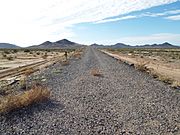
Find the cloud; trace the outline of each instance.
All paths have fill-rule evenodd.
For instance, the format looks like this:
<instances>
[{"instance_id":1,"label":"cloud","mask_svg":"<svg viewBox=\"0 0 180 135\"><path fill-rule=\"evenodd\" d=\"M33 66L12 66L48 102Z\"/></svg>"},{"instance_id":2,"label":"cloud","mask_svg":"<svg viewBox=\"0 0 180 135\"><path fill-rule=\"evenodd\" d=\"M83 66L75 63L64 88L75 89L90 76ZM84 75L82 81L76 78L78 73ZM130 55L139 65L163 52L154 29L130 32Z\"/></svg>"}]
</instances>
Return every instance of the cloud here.
<instances>
[{"instance_id":1,"label":"cloud","mask_svg":"<svg viewBox=\"0 0 180 135\"><path fill-rule=\"evenodd\" d=\"M18 0L14 1L10 0L0 0L0 19L1 17L0 26L0 42L9 42L24 46L33 44L37 44L42 42L46 40L58 40L61 38L67 38L77 36L72 30L72 26L79 23L92 22L96 22L104 20L107 18L109 18L121 15L127 14L134 11L138 11L152 7L171 3L179 0L138 0L134 1L130 0L85 0L25 0ZM128 19L128 17L117 18L120 19Z\"/></svg>"},{"instance_id":2,"label":"cloud","mask_svg":"<svg viewBox=\"0 0 180 135\"><path fill-rule=\"evenodd\" d=\"M170 15L175 14L179 14L180 12L180 10L169 10L171 11L167 11L159 13L153 13L147 12L149 13L142 14L142 16L157 17Z\"/></svg>"},{"instance_id":3,"label":"cloud","mask_svg":"<svg viewBox=\"0 0 180 135\"><path fill-rule=\"evenodd\" d=\"M168 42L172 43L176 45L179 45L180 41L180 34L164 33L157 33L159 34L155 34L144 36L135 36L125 37L118 39L120 43L121 42L133 45L137 45L150 44L159 43Z\"/></svg>"},{"instance_id":4,"label":"cloud","mask_svg":"<svg viewBox=\"0 0 180 135\"><path fill-rule=\"evenodd\" d=\"M124 20L137 18L146 17L157 17L171 15L175 14L179 14L180 12L180 10L172 10L164 12L153 13L149 12L143 13L136 15L129 15L115 18L102 20L96 22L96 24L103 23L112 22ZM166 19L175 20L179 20L179 15L175 15L177 16L173 16L165 17Z\"/></svg>"},{"instance_id":5,"label":"cloud","mask_svg":"<svg viewBox=\"0 0 180 135\"><path fill-rule=\"evenodd\" d=\"M166 19L178 21L180 20L180 15L175 15L173 16L169 16L164 19Z\"/></svg>"},{"instance_id":6,"label":"cloud","mask_svg":"<svg viewBox=\"0 0 180 135\"><path fill-rule=\"evenodd\" d=\"M117 21L130 19L137 18L137 16L133 16L129 15L128 16L118 17L120 18L107 19L95 22L97 23L95 24L104 23Z\"/></svg>"}]
</instances>

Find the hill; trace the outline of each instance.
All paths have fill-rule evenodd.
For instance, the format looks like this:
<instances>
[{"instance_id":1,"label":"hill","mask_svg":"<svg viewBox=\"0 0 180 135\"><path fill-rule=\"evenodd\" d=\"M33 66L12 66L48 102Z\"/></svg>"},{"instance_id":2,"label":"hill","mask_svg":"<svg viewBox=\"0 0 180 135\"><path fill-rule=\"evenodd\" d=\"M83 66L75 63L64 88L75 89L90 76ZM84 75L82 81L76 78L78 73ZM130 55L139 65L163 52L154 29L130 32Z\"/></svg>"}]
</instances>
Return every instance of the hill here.
<instances>
[{"instance_id":1,"label":"hill","mask_svg":"<svg viewBox=\"0 0 180 135\"><path fill-rule=\"evenodd\" d=\"M5 43L0 43L0 49L13 49L22 48L18 46L13 44Z\"/></svg>"},{"instance_id":2,"label":"hill","mask_svg":"<svg viewBox=\"0 0 180 135\"><path fill-rule=\"evenodd\" d=\"M179 48L179 46L176 46L171 44L167 42L166 42L162 44L155 44L149 45L137 46L135 47L142 48Z\"/></svg>"},{"instance_id":3,"label":"hill","mask_svg":"<svg viewBox=\"0 0 180 135\"><path fill-rule=\"evenodd\" d=\"M79 43L72 42L66 39L64 39L54 42L47 41L39 45L30 46L29 48L36 48L45 49L60 48L75 48L83 46L84 45L77 44Z\"/></svg>"},{"instance_id":4,"label":"hill","mask_svg":"<svg viewBox=\"0 0 180 135\"><path fill-rule=\"evenodd\" d=\"M122 43L118 43L114 45L103 45L93 44L90 46L97 48L114 48L112 49L119 48L180 48L179 46L176 46L171 44L167 42L166 42L162 44L156 44L148 45L150 44L144 45L138 45L134 46L128 45Z\"/></svg>"}]
</instances>

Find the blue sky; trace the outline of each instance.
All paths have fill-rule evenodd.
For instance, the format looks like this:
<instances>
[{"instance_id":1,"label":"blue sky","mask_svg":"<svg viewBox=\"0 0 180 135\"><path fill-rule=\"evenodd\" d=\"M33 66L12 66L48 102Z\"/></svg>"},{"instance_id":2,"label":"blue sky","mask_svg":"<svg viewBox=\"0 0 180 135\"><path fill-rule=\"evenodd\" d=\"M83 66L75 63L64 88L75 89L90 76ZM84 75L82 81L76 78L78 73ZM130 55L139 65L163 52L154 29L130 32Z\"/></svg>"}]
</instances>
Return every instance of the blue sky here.
<instances>
[{"instance_id":1,"label":"blue sky","mask_svg":"<svg viewBox=\"0 0 180 135\"><path fill-rule=\"evenodd\" d=\"M83 43L84 39L89 44L93 42L93 41L102 44L114 44L118 42L124 42L128 44L134 45L139 44L149 44L166 42L170 42L177 45L180 45L180 36L180 1L169 4L158 6L147 9L141 11L137 11L127 14L115 17L109 18L111 19L122 18L120 17L134 16L134 19L133 17L128 19L107 22L101 23L85 23L79 24L74 27L73 28L77 35L78 35L78 39L75 38L73 39ZM168 17L175 16L179 15L179 16L176 20L166 18ZM163 37L156 40L155 36L158 35ZM142 40L140 40L134 41L134 40L137 36L139 40L142 36ZM170 11L176 11L178 12L170 13L166 13ZM129 41L132 36L133 41ZM165 37L169 37L170 35L170 39L169 39ZM157 15L161 13L163 15ZM148 40L145 38L149 38L149 40ZM143 14L147 14L148 15L143 15ZM144 38L147 40L143 40Z\"/></svg>"},{"instance_id":2,"label":"blue sky","mask_svg":"<svg viewBox=\"0 0 180 135\"><path fill-rule=\"evenodd\" d=\"M13 43L22 46L36 45L48 40L55 41L65 38L79 43L88 44L96 43L101 44L113 44L120 42L132 45L150 44L157 43L169 42L176 45L180 45L180 0L133 0L94 0L54 0L18 0L14 1L10 0L0 0L0 15L1 19L0 24L0 42L4 42Z\"/></svg>"}]
</instances>

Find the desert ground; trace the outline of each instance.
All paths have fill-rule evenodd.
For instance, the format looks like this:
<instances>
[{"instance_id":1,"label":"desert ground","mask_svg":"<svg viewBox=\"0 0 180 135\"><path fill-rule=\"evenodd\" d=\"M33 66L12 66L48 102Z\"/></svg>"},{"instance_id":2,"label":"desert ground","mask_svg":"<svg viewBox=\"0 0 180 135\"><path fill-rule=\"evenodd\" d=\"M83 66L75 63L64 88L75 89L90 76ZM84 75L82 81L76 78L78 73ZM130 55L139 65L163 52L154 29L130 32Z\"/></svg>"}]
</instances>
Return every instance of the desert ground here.
<instances>
[{"instance_id":1,"label":"desert ground","mask_svg":"<svg viewBox=\"0 0 180 135\"><path fill-rule=\"evenodd\" d=\"M6 71L4 70L9 69L17 67L24 66L30 64L31 64L38 62L46 60L44 59L49 59L57 57L64 55L64 54L63 50L41 50L21 49L5 49L1 49L0 52L0 72L2 71Z\"/></svg>"},{"instance_id":2,"label":"desert ground","mask_svg":"<svg viewBox=\"0 0 180 135\"><path fill-rule=\"evenodd\" d=\"M2 92L0 96L1 100L0 101L0 134L5 135L28 135L26 134L32 135L36 134L43 135L77 135L97 135L101 134L110 135L151 135L180 135L180 94L179 87L173 87L162 81L154 78L154 76L143 70L136 68L130 64L126 64L122 59L129 61L133 63L140 59L148 63L159 64L159 68L163 67L167 67L172 70L176 69L179 70L179 50L175 50L174 57L167 56L167 54L160 56L155 49L151 55L146 49L136 53L134 49L133 52L122 52L111 50L100 50L90 47L86 47L85 49L73 52L71 57L70 57L65 61L58 61L41 70L27 75L25 80L21 83L17 82L10 85L7 89L15 88L19 90L17 91ZM118 60L111 56L112 53L116 54ZM36 61L43 59L36 55ZM9 68L11 64L4 66ZM37 83L34 87L30 87L35 83ZM62 55L59 52L57 56ZM9 60L4 61L9 62ZM31 57L35 56L27 56Z\"/></svg>"},{"instance_id":3,"label":"desert ground","mask_svg":"<svg viewBox=\"0 0 180 135\"><path fill-rule=\"evenodd\" d=\"M101 50L111 56L121 60L131 65L133 64L136 67L142 70L147 70L145 71L149 72L155 76L160 80L170 84L175 87L177 86L178 88L180 85L180 49L154 49L151 48L147 49L107 49Z\"/></svg>"}]
</instances>

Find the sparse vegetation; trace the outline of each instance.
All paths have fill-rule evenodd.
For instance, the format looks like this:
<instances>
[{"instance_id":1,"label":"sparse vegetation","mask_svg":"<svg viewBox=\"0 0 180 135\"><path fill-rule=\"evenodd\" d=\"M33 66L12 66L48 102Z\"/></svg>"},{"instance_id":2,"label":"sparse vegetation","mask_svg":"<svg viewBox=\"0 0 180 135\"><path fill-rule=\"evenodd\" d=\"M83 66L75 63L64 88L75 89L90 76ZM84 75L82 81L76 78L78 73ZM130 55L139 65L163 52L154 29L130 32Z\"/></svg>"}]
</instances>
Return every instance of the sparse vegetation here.
<instances>
[{"instance_id":1,"label":"sparse vegetation","mask_svg":"<svg viewBox=\"0 0 180 135\"><path fill-rule=\"evenodd\" d=\"M48 56L46 52L42 57L43 59L47 59Z\"/></svg>"},{"instance_id":2,"label":"sparse vegetation","mask_svg":"<svg viewBox=\"0 0 180 135\"><path fill-rule=\"evenodd\" d=\"M149 69L147 67L147 62L141 62L137 64L135 64L135 68L141 71L148 71Z\"/></svg>"},{"instance_id":3,"label":"sparse vegetation","mask_svg":"<svg viewBox=\"0 0 180 135\"><path fill-rule=\"evenodd\" d=\"M119 55L121 60L128 63L135 65L135 68L142 71L150 72L153 76L153 77L166 83L169 84L178 86L180 81L180 77L178 77L178 76L180 69L180 49L176 48L174 49L158 48L160 49L154 48L127 48L123 49L107 49L105 50L111 53Z\"/></svg>"},{"instance_id":4,"label":"sparse vegetation","mask_svg":"<svg viewBox=\"0 0 180 135\"><path fill-rule=\"evenodd\" d=\"M19 50L15 49L14 48L13 53L17 53L18 51Z\"/></svg>"},{"instance_id":5,"label":"sparse vegetation","mask_svg":"<svg viewBox=\"0 0 180 135\"><path fill-rule=\"evenodd\" d=\"M17 95L9 95L4 97L0 102L0 113L12 111L12 110L17 109L24 107L25 107L34 103L41 102L39 101L47 100L50 96L50 91L46 88L40 85L36 85L38 84L35 85L29 90Z\"/></svg>"},{"instance_id":6,"label":"sparse vegetation","mask_svg":"<svg viewBox=\"0 0 180 135\"><path fill-rule=\"evenodd\" d=\"M8 56L6 54L2 54L3 58L6 58Z\"/></svg>"},{"instance_id":7,"label":"sparse vegetation","mask_svg":"<svg viewBox=\"0 0 180 135\"><path fill-rule=\"evenodd\" d=\"M9 57L8 55L7 60L12 61L14 60L14 57L10 56Z\"/></svg>"},{"instance_id":8,"label":"sparse vegetation","mask_svg":"<svg viewBox=\"0 0 180 135\"><path fill-rule=\"evenodd\" d=\"M102 77L102 74L99 69L93 68L95 69L91 69L90 72L91 75L99 77Z\"/></svg>"},{"instance_id":9,"label":"sparse vegetation","mask_svg":"<svg viewBox=\"0 0 180 135\"><path fill-rule=\"evenodd\" d=\"M4 54L10 54L10 51L6 50L5 49Z\"/></svg>"},{"instance_id":10,"label":"sparse vegetation","mask_svg":"<svg viewBox=\"0 0 180 135\"><path fill-rule=\"evenodd\" d=\"M3 89L0 89L0 113L8 112L17 109L19 109L40 101L45 100L50 97L50 91L46 88L38 84L37 83L37 82L41 82L46 80L45 78L40 80L34 80L28 81L28 76L38 70L38 65L37 67L29 66L29 67L25 65L25 67L23 62L25 62L28 64L38 63L37 65L42 62L43 64L44 62L41 58L47 59L46 58L48 57L53 59L51 60L54 60L53 58L58 58L62 56L62 59L61 58L58 60L63 60L63 55L65 50L61 49L54 49L48 50L42 49L2 49L0 52L1 58L3 59L2 64L14 64L22 62L23 63L22 67L18 68L18 65L17 68L17 75L21 74L19 78L14 78L18 80L19 81L9 80L13 82L13 84L8 84L4 86L3 85ZM60 63L64 66L65 66L69 65L69 61L67 60ZM12 70L10 70L12 74L16 72L16 71ZM75 50L68 50L68 49L65 51L70 52ZM61 71L59 70L57 71L54 72L60 73ZM42 67L48 66L48 64L46 64ZM5 69L2 66L1 70ZM13 67L9 67L7 68L11 68ZM28 62L30 61L31 63Z\"/></svg>"},{"instance_id":11,"label":"sparse vegetation","mask_svg":"<svg viewBox=\"0 0 180 135\"><path fill-rule=\"evenodd\" d=\"M81 57L81 52L77 51L73 54L74 59L75 58L80 59Z\"/></svg>"},{"instance_id":12,"label":"sparse vegetation","mask_svg":"<svg viewBox=\"0 0 180 135\"><path fill-rule=\"evenodd\" d=\"M23 51L27 53L31 51L29 49L25 49L25 50Z\"/></svg>"},{"instance_id":13,"label":"sparse vegetation","mask_svg":"<svg viewBox=\"0 0 180 135\"><path fill-rule=\"evenodd\" d=\"M170 78L166 76L159 75L158 78L158 80L163 81L165 83L169 84L173 84L173 80Z\"/></svg>"},{"instance_id":14,"label":"sparse vegetation","mask_svg":"<svg viewBox=\"0 0 180 135\"><path fill-rule=\"evenodd\" d=\"M66 66L70 64L70 63L67 59L66 61L62 61L61 64L62 66Z\"/></svg>"},{"instance_id":15,"label":"sparse vegetation","mask_svg":"<svg viewBox=\"0 0 180 135\"><path fill-rule=\"evenodd\" d=\"M31 68L29 68L24 71L25 76L28 76L38 70Z\"/></svg>"}]
</instances>

